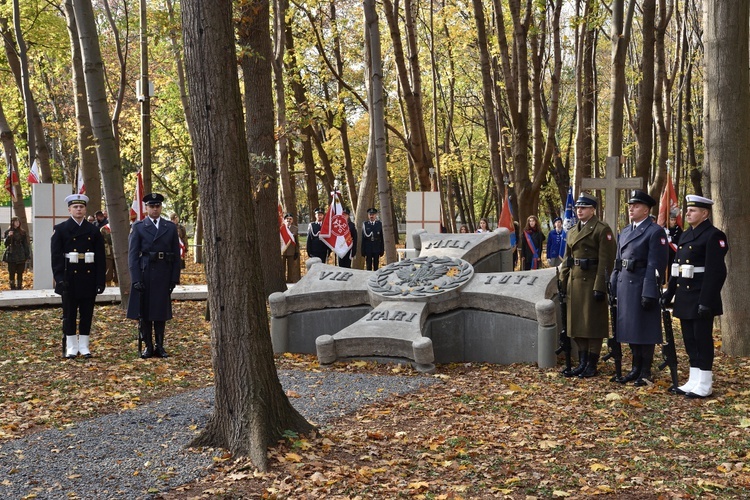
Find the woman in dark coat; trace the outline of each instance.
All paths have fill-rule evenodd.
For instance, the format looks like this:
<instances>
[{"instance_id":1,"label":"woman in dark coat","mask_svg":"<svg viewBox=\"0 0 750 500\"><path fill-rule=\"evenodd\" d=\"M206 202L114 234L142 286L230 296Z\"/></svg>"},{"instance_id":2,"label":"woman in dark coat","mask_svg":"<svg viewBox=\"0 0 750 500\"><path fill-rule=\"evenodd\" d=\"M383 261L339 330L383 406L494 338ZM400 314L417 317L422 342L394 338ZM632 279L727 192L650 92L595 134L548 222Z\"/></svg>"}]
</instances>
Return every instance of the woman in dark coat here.
<instances>
[{"instance_id":1,"label":"woman in dark coat","mask_svg":"<svg viewBox=\"0 0 750 500\"><path fill-rule=\"evenodd\" d=\"M521 243L522 264L523 270L539 269L542 255L543 244L545 237L540 228L540 224L538 218L534 215L530 215L527 219L521 239Z\"/></svg>"},{"instance_id":2,"label":"woman in dark coat","mask_svg":"<svg viewBox=\"0 0 750 500\"><path fill-rule=\"evenodd\" d=\"M30 247L27 233L21 227L18 217L12 217L10 227L4 232L4 238L5 250L3 256L8 268L10 286L11 290L22 289L23 281L23 274L25 270L26 262L30 257Z\"/></svg>"}]
</instances>

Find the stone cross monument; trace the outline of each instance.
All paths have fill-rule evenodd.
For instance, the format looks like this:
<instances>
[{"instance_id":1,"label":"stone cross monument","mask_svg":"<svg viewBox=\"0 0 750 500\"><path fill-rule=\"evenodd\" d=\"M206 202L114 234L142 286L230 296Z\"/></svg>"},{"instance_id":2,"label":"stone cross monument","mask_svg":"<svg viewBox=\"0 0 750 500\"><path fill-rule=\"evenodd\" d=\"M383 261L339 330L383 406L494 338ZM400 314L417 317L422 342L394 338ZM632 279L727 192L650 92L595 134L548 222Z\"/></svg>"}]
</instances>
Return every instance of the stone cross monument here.
<instances>
[{"instance_id":1,"label":"stone cross monument","mask_svg":"<svg viewBox=\"0 0 750 500\"><path fill-rule=\"evenodd\" d=\"M616 234L618 232L617 223L617 217L619 213L619 201L618 190L627 189L643 189L643 179L639 177L629 178L623 178L619 177L620 164L622 163L621 157L608 157L606 160L606 172L604 178L588 178L582 179L581 188L584 190L596 189L605 191L606 202L604 209L604 220Z\"/></svg>"}]
</instances>

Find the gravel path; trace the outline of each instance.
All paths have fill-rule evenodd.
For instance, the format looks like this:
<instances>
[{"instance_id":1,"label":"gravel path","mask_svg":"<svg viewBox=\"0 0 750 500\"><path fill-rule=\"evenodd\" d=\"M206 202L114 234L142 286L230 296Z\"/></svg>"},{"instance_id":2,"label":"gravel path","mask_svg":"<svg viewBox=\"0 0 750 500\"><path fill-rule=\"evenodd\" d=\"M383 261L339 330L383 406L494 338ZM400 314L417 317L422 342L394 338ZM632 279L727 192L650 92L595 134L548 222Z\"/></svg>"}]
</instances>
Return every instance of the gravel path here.
<instances>
[{"instance_id":1,"label":"gravel path","mask_svg":"<svg viewBox=\"0 0 750 500\"><path fill-rule=\"evenodd\" d=\"M214 393L213 387L186 393L135 409L79 423L63 430L50 430L0 444L0 498L21 498L31 495L37 499L102 498L148 498L160 491L165 491L200 477L212 464L212 454L185 449L186 445L205 424L213 409ZM278 373L285 391L293 391L299 395L289 400L310 421L319 425L395 393L406 393L440 381L429 377L405 377L342 373L338 372L315 373L285 370Z\"/></svg>"}]
</instances>

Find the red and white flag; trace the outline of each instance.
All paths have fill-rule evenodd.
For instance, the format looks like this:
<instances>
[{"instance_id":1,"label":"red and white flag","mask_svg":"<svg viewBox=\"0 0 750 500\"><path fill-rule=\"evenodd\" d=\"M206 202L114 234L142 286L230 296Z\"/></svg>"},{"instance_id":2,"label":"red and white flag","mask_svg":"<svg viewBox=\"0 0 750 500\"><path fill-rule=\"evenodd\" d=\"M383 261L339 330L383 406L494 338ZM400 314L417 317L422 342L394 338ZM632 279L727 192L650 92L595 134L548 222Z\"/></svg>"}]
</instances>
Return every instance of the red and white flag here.
<instances>
[{"instance_id":1,"label":"red and white flag","mask_svg":"<svg viewBox=\"0 0 750 500\"><path fill-rule=\"evenodd\" d=\"M139 170L136 175L136 183L133 202L132 202L130 210L130 219L136 221L144 219L146 215L146 210L145 205L142 201L144 195L143 191L144 191L143 181L141 171Z\"/></svg>"},{"instance_id":2,"label":"red and white flag","mask_svg":"<svg viewBox=\"0 0 750 500\"><path fill-rule=\"evenodd\" d=\"M324 219L319 235L319 239L325 243L339 258L345 257L352 247L353 241L346 218L342 215L343 211L340 194L337 190L332 193L332 200Z\"/></svg>"},{"instance_id":3,"label":"red and white flag","mask_svg":"<svg viewBox=\"0 0 750 500\"><path fill-rule=\"evenodd\" d=\"M279 228L280 238L281 252L283 252L291 245L296 244L294 237L289 227L284 223L283 219L282 208L279 203L278 208Z\"/></svg>"},{"instance_id":4,"label":"red and white flag","mask_svg":"<svg viewBox=\"0 0 750 500\"><path fill-rule=\"evenodd\" d=\"M19 183L18 175L13 167L12 162L8 161L8 167L4 186L11 196L12 199L15 203L16 199L16 191L14 186Z\"/></svg>"},{"instance_id":5,"label":"red and white flag","mask_svg":"<svg viewBox=\"0 0 750 500\"><path fill-rule=\"evenodd\" d=\"M677 213L677 225L682 227L682 218L679 209L676 192L670 175L667 175L667 181L664 190L660 199L659 212L657 222L661 226L666 227L668 226L670 213L673 211Z\"/></svg>"},{"instance_id":6,"label":"red and white flag","mask_svg":"<svg viewBox=\"0 0 750 500\"><path fill-rule=\"evenodd\" d=\"M28 184L40 183L40 175L38 161L39 160L35 159L31 167L30 172L27 178Z\"/></svg>"},{"instance_id":7,"label":"red and white flag","mask_svg":"<svg viewBox=\"0 0 750 500\"><path fill-rule=\"evenodd\" d=\"M82 169L80 165L79 166L77 174L78 179L77 180L77 193L80 194L85 194L86 190L84 182Z\"/></svg>"}]
</instances>

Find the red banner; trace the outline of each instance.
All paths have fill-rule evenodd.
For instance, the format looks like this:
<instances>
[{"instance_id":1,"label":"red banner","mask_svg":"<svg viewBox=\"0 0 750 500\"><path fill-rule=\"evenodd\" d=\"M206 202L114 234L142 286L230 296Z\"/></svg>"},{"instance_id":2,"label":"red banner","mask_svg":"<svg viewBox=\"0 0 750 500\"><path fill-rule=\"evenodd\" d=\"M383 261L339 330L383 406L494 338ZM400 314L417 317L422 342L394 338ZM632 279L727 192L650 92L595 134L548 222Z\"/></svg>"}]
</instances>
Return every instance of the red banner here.
<instances>
[{"instance_id":1,"label":"red banner","mask_svg":"<svg viewBox=\"0 0 750 500\"><path fill-rule=\"evenodd\" d=\"M346 218L342 215L343 209L340 199L340 194L337 190L332 193L332 200L324 218L319 237L339 258L343 258L352 249L353 241Z\"/></svg>"},{"instance_id":2,"label":"red banner","mask_svg":"<svg viewBox=\"0 0 750 500\"><path fill-rule=\"evenodd\" d=\"M677 199L676 191L672 182L671 176L667 175L667 181L664 190L660 199L658 219L657 218L657 223L664 227L668 227L670 212L677 212L677 225L682 227L682 219Z\"/></svg>"}]
</instances>

